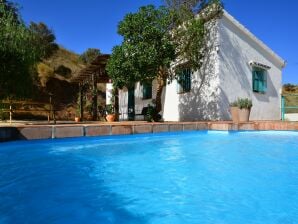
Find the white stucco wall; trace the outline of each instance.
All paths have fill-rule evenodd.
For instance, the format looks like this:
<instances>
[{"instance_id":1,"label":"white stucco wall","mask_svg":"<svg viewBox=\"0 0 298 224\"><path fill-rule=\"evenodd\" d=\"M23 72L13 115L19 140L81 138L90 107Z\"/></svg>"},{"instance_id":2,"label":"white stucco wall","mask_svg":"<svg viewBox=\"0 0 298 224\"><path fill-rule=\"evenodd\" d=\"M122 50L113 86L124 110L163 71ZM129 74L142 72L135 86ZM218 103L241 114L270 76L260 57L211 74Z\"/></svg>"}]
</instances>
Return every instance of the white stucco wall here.
<instances>
[{"instance_id":1,"label":"white stucco wall","mask_svg":"<svg viewBox=\"0 0 298 224\"><path fill-rule=\"evenodd\" d=\"M280 111L280 106L281 98L280 93L282 86L282 63L273 56L261 46L253 39L248 36L245 32L232 22L227 17L223 16L223 18L219 20L219 65L220 89L220 99L221 117L224 121L230 118L229 107L229 103L235 100L239 97L241 98L246 97L252 99L253 105L250 118L252 120L280 120L281 116ZM252 91L252 68L249 64L249 61L256 61L271 67L267 72L267 89L266 93L257 93Z\"/></svg>"},{"instance_id":2,"label":"white stucco wall","mask_svg":"<svg viewBox=\"0 0 298 224\"><path fill-rule=\"evenodd\" d=\"M123 89L119 89L119 114L120 112L119 119L122 120L127 120L128 116L127 118L128 110L128 92L126 88L124 87Z\"/></svg>"},{"instance_id":3,"label":"white stucco wall","mask_svg":"<svg viewBox=\"0 0 298 224\"><path fill-rule=\"evenodd\" d=\"M285 116L285 120L288 121L298 121L298 113L286 113Z\"/></svg>"}]
</instances>

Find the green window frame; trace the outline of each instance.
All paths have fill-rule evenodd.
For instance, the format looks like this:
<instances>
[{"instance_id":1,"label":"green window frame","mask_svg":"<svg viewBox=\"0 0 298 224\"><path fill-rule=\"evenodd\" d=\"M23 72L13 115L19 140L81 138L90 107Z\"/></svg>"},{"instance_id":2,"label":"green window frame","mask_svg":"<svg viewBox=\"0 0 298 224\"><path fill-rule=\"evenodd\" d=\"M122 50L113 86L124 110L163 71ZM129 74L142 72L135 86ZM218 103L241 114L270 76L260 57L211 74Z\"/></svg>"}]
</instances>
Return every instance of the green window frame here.
<instances>
[{"instance_id":1,"label":"green window frame","mask_svg":"<svg viewBox=\"0 0 298 224\"><path fill-rule=\"evenodd\" d=\"M186 68L182 70L181 71L178 75L177 82L177 93L179 94L183 93L190 92L191 88L191 70L190 68Z\"/></svg>"},{"instance_id":2,"label":"green window frame","mask_svg":"<svg viewBox=\"0 0 298 224\"><path fill-rule=\"evenodd\" d=\"M152 82L150 83L143 83L143 91L142 89L143 93L143 99L151 99L152 97Z\"/></svg>"},{"instance_id":3,"label":"green window frame","mask_svg":"<svg viewBox=\"0 0 298 224\"><path fill-rule=\"evenodd\" d=\"M265 70L257 69L256 68L253 72L253 91L256 92L261 93L265 93L267 90L267 75Z\"/></svg>"}]
</instances>

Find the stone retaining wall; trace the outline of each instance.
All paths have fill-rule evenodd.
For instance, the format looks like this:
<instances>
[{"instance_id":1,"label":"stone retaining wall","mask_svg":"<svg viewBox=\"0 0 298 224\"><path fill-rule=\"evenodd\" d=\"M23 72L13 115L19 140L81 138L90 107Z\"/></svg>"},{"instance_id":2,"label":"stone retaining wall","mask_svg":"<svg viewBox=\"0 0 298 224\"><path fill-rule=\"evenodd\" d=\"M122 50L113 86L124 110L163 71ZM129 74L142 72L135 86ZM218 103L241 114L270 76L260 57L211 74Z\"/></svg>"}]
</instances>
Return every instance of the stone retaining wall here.
<instances>
[{"instance_id":1,"label":"stone retaining wall","mask_svg":"<svg viewBox=\"0 0 298 224\"><path fill-rule=\"evenodd\" d=\"M243 123L221 122L176 122L154 123L141 123L129 122L125 123L120 122L120 123L91 124L87 125L86 124L64 125L37 125L0 127L0 141L21 140L46 139L74 137L93 136L118 135L147 133L170 132L181 131L204 130L236 131L263 130L298 130L298 122L253 122Z\"/></svg>"}]
</instances>

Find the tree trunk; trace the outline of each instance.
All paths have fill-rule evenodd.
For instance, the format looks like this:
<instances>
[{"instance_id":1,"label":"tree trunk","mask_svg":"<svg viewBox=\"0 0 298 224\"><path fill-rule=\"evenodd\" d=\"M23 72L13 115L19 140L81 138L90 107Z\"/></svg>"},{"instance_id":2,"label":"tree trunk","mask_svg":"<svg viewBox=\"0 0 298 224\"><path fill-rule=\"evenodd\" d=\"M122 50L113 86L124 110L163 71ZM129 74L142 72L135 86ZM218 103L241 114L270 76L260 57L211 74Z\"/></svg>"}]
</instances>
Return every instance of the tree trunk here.
<instances>
[{"instance_id":1,"label":"tree trunk","mask_svg":"<svg viewBox=\"0 0 298 224\"><path fill-rule=\"evenodd\" d=\"M114 91L114 104L116 117L115 121L119 121L119 92L118 88L114 87L116 89L112 90Z\"/></svg>"},{"instance_id":2,"label":"tree trunk","mask_svg":"<svg viewBox=\"0 0 298 224\"><path fill-rule=\"evenodd\" d=\"M162 98L161 100L164 85L163 83L159 81L157 85L156 100L155 98L156 103L155 101L156 105L156 112L159 113L162 109Z\"/></svg>"},{"instance_id":3,"label":"tree trunk","mask_svg":"<svg viewBox=\"0 0 298 224\"><path fill-rule=\"evenodd\" d=\"M156 111L158 114L161 110L162 112L162 97L163 87L165 86L167 78L167 69L160 67L159 72L159 74L157 80L157 89L155 102L156 106Z\"/></svg>"}]
</instances>

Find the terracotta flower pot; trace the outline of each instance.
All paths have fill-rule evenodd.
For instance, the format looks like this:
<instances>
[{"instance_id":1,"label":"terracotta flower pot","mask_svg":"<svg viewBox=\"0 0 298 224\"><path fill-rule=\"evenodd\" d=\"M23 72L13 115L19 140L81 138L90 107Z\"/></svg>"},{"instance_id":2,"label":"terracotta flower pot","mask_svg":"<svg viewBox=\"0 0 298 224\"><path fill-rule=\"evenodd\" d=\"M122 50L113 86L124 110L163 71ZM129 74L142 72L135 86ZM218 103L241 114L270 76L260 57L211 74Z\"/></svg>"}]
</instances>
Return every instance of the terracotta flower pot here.
<instances>
[{"instance_id":1,"label":"terracotta flower pot","mask_svg":"<svg viewBox=\"0 0 298 224\"><path fill-rule=\"evenodd\" d=\"M239 115L239 122L247 122L249 121L250 111L252 109L242 108L244 109L239 109L238 113Z\"/></svg>"},{"instance_id":2,"label":"terracotta flower pot","mask_svg":"<svg viewBox=\"0 0 298 224\"><path fill-rule=\"evenodd\" d=\"M75 122L80 122L80 117L75 117Z\"/></svg>"},{"instance_id":3,"label":"terracotta flower pot","mask_svg":"<svg viewBox=\"0 0 298 224\"><path fill-rule=\"evenodd\" d=\"M114 122L116 117L116 115L114 114L110 114L106 115L106 118L107 122Z\"/></svg>"},{"instance_id":4,"label":"terracotta flower pot","mask_svg":"<svg viewBox=\"0 0 298 224\"><path fill-rule=\"evenodd\" d=\"M239 121L239 111L238 113L239 109L238 107L230 107L230 111L232 119L232 120L234 123L238 123Z\"/></svg>"}]
</instances>

